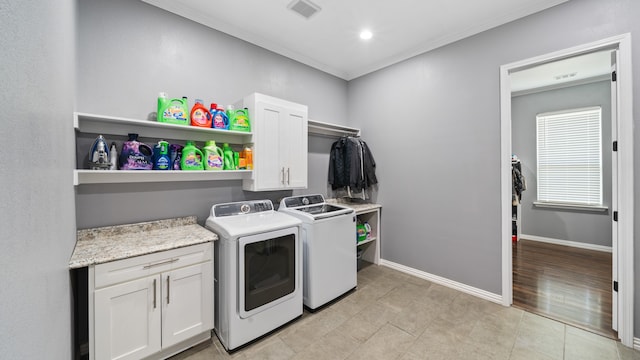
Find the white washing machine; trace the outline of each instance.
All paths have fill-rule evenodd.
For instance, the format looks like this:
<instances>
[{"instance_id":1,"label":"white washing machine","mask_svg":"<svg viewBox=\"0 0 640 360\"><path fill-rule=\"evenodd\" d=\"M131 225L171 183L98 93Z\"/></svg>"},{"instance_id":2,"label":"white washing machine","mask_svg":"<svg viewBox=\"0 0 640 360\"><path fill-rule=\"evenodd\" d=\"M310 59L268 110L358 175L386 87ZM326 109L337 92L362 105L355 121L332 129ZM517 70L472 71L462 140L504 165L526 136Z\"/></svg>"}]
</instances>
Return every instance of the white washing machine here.
<instances>
[{"instance_id":1,"label":"white washing machine","mask_svg":"<svg viewBox=\"0 0 640 360\"><path fill-rule=\"evenodd\" d=\"M357 283L356 236L356 217L354 209L331 204L326 204L322 195L308 195L283 198L280 203L279 211L295 216L302 221L301 237L303 244L303 304L313 310L333 300L356 287Z\"/></svg>"},{"instance_id":2,"label":"white washing machine","mask_svg":"<svg viewBox=\"0 0 640 360\"><path fill-rule=\"evenodd\" d=\"M303 312L302 291L302 248L299 234L301 223L299 219L280 212L275 212L271 200L260 200L213 205L205 226L219 236L219 240L215 242L214 279L214 314L214 329L224 347L229 351L233 350L301 316Z\"/></svg>"}]
</instances>

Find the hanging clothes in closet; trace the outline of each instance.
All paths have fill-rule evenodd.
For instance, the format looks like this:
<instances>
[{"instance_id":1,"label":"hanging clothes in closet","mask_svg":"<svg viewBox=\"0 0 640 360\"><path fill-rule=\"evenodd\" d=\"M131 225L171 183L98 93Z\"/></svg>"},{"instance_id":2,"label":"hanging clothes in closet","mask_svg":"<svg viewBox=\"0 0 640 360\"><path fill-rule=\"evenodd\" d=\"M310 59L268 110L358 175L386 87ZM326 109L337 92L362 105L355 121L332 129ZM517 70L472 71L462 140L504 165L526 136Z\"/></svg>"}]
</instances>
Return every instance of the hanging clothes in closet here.
<instances>
[{"instance_id":1,"label":"hanging clothes in closet","mask_svg":"<svg viewBox=\"0 0 640 360\"><path fill-rule=\"evenodd\" d=\"M335 142L331 146L328 176L328 181L334 191L344 190L347 197L366 199L366 190L377 183L377 179L375 173L376 164L372 154L367 145L360 137L344 136Z\"/></svg>"},{"instance_id":2,"label":"hanging clothes in closet","mask_svg":"<svg viewBox=\"0 0 640 360\"><path fill-rule=\"evenodd\" d=\"M521 161L513 157L511 162L512 166L512 205L519 205L522 197L522 192L526 190L526 180L522 172Z\"/></svg>"}]
</instances>

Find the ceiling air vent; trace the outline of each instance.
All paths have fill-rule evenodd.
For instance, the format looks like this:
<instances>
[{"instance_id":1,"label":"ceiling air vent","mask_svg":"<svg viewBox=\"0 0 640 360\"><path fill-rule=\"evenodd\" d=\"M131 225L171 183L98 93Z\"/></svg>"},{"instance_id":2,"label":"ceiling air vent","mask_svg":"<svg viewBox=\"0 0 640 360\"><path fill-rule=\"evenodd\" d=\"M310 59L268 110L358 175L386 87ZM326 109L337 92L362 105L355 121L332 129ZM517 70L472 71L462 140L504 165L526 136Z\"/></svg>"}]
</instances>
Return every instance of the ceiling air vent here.
<instances>
[{"instance_id":1,"label":"ceiling air vent","mask_svg":"<svg viewBox=\"0 0 640 360\"><path fill-rule=\"evenodd\" d=\"M556 80L564 80L569 78L574 77L577 75L577 72L573 72L571 73L563 74L554 76Z\"/></svg>"},{"instance_id":2,"label":"ceiling air vent","mask_svg":"<svg viewBox=\"0 0 640 360\"><path fill-rule=\"evenodd\" d=\"M293 0L287 7L302 16L308 19L316 13L322 9L317 5L308 0Z\"/></svg>"}]
</instances>

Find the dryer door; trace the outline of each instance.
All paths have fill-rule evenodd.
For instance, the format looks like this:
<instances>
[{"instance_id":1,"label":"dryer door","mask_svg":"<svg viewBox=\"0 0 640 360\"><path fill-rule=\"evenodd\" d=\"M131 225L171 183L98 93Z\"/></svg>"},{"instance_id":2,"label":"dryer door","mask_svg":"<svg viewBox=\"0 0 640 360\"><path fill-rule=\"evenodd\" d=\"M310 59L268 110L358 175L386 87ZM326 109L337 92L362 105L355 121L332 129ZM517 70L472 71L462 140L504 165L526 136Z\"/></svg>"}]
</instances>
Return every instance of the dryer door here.
<instances>
[{"instance_id":1,"label":"dryer door","mask_svg":"<svg viewBox=\"0 0 640 360\"><path fill-rule=\"evenodd\" d=\"M300 248L298 232L298 227L284 229L252 235L239 238L238 243L238 264L239 284L238 288L239 312L241 318L246 318L276 305L293 297L300 287Z\"/></svg>"}]
</instances>

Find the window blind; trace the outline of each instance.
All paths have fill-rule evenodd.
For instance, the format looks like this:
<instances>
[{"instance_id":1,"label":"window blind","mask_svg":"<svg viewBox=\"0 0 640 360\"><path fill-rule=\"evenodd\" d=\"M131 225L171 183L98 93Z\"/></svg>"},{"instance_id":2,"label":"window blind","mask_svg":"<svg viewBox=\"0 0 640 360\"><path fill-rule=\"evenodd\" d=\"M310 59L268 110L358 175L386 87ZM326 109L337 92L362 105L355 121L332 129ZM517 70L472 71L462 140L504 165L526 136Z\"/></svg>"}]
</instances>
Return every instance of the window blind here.
<instances>
[{"instance_id":1,"label":"window blind","mask_svg":"<svg viewBox=\"0 0 640 360\"><path fill-rule=\"evenodd\" d=\"M539 202L596 206L602 205L602 142L601 107L591 107L537 115L537 196Z\"/></svg>"}]
</instances>

